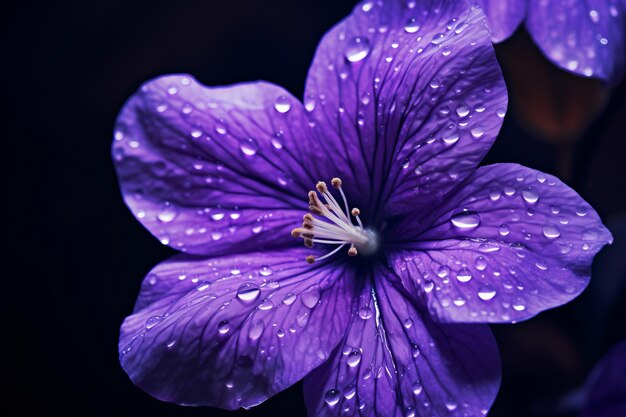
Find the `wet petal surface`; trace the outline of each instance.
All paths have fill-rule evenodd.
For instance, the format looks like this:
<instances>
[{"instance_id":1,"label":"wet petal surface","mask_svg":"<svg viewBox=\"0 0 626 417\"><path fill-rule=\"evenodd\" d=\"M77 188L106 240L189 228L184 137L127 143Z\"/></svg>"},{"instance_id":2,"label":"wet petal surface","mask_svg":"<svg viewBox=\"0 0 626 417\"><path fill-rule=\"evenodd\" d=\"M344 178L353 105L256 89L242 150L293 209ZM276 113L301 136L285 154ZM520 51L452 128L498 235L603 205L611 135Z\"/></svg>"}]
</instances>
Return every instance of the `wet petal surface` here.
<instances>
[{"instance_id":1,"label":"wet petal surface","mask_svg":"<svg viewBox=\"0 0 626 417\"><path fill-rule=\"evenodd\" d=\"M286 252L268 252L208 259L179 255L157 266L144 280L135 311L122 325L119 345L121 365L136 385L159 399L189 405L207 405L230 409L253 406L293 384L327 359L344 334L348 323L354 278L335 264L332 268L321 263L310 266L303 261L305 248Z\"/></svg>"},{"instance_id":2,"label":"wet petal surface","mask_svg":"<svg viewBox=\"0 0 626 417\"><path fill-rule=\"evenodd\" d=\"M329 361L305 378L304 392L309 416L376 416L380 417L431 416L481 416L486 414L496 395L500 381L500 359L495 341L487 325L456 325L436 323L397 288L393 272L379 269L375 278L375 287L367 282L356 305L348 333Z\"/></svg>"},{"instance_id":3,"label":"wet petal surface","mask_svg":"<svg viewBox=\"0 0 626 417\"><path fill-rule=\"evenodd\" d=\"M588 284L593 256L613 238L594 210L574 191L552 176L514 164L497 164L480 168L451 194L451 198L427 214L419 214L395 226L404 243L398 245L399 250L389 255L390 266L401 276L405 286L415 297L425 300L431 313L440 320L458 322L510 322L526 319L544 310L564 304L579 295Z\"/></svg>"},{"instance_id":4,"label":"wet petal surface","mask_svg":"<svg viewBox=\"0 0 626 417\"><path fill-rule=\"evenodd\" d=\"M558 66L579 75L603 79L615 85L622 79L626 57L626 26L625 5L618 0L529 0L526 27L543 53Z\"/></svg>"},{"instance_id":5,"label":"wet petal surface","mask_svg":"<svg viewBox=\"0 0 626 417\"><path fill-rule=\"evenodd\" d=\"M300 222L306 203L303 197L314 182L310 169L300 163L304 150L312 144L302 105L283 89L269 83L261 82L225 87L207 88L188 75L171 75L149 81L125 104L116 123L113 147L114 160L125 201L140 222L163 243L181 251L196 254L213 254L225 253L234 248L240 251L290 244L289 229Z\"/></svg>"},{"instance_id":6,"label":"wet petal surface","mask_svg":"<svg viewBox=\"0 0 626 417\"><path fill-rule=\"evenodd\" d=\"M480 8L470 6L468 2L431 1L383 2L368 1L360 3L351 15L332 29L320 43L307 79L304 105L316 123L314 129L322 131L321 145L330 151L339 171L333 174L354 185L355 193L350 198L367 214L379 218L384 215L396 214L431 204L472 171L491 146L500 128L507 106L506 90Z\"/></svg>"},{"instance_id":7,"label":"wet petal surface","mask_svg":"<svg viewBox=\"0 0 626 417\"><path fill-rule=\"evenodd\" d=\"M526 15L527 7L527 0L476 0L481 7L486 15L493 42L498 43L505 40L514 33L519 26Z\"/></svg>"}]
</instances>

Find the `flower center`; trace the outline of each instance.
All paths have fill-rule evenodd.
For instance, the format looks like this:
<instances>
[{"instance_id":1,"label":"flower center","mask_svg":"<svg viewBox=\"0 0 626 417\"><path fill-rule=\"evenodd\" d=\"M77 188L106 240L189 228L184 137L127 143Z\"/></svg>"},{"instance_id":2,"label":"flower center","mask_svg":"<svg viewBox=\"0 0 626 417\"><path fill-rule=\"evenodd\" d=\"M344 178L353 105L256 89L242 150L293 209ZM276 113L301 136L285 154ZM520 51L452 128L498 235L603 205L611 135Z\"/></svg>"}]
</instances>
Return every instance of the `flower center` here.
<instances>
[{"instance_id":1,"label":"flower center","mask_svg":"<svg viewBox=\"0 0 626 417\"><path fill-rule=\"evenodd\" d=\"M338 246L326 255L316 258L310 254L305 260L310 263L332 256L344 247L349 244L348 254L355 257L359 252L366 255L375 252L379 246L376 234L372 231L364 227L360 217L360 210L356 207L350 210L342 186L342 181L338 178L333 178L331 182L332 186L339 191L343 201L343 210L328 189L326 183L319 181L316 186L317 191L308 192L310 213L304 215L302 227L293 229L291 233L293 237L299 237L303 238L305 246L312 248L314 243ZM352 223L351 216L356 219L357 224ZM323 197L325 204L320 200L318 193Z\"/></svg>"}]
</instances>

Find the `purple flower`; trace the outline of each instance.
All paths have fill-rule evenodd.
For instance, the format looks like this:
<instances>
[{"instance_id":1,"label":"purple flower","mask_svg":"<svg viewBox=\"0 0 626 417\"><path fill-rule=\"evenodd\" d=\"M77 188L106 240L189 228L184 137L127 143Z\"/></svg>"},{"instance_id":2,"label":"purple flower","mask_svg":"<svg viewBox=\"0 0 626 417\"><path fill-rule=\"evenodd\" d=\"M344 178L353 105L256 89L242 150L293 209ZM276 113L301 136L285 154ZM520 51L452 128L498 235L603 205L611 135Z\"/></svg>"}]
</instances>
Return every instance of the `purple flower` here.
<instances>
[{"instance_id":1,"label":"purple flower","mask_svg":"<svg viewBox=\"0 0 626 417\"><path fill-rule=\"evenodd\" d=\"M310 69L303 104L280 87L262 81L218 88L206 88L187 75L164 76L145 84L124 106L116 125L113 153L124 198L133 213L162 243L184 252L156 266L145 278L135 309L121 326L120 362L134 383L159 399L185 404L216 406L229 409L254 406L305 377L305 400L310 415L486 415L501 381L498 349L486 323L520 321L572 299L586 287L592 258L612 237L592 208L557 178L518 165L502 164L476 168L498 134L507 104L506 89L480 9L461 1L434 0L421 2L363 2L322 39Z\"/></svg>"},{"instance_id":2,"label":"purple flower","mask_svg":"<svg viewBox=\"0 0 626 417\"><path fill-rule=\"evenodd\" d=\"M493 42L500 42L511 36L524 19L528 31L544 55L552 62L561 68L582 76L599 78L607 81L611 84L618 84L623 75L626 58L626 0L476 0L479 5L484 8L492 34Z\"/></svg>"}]
</instances>

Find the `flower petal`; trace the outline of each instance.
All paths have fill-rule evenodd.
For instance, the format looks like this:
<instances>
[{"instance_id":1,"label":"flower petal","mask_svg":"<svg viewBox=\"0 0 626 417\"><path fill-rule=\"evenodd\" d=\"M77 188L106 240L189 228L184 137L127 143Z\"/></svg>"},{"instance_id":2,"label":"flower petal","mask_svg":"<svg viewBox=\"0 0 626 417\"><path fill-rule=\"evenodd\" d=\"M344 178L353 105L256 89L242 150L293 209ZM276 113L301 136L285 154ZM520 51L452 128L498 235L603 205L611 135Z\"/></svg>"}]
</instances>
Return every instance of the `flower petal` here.
<instances>
[{"instance_id":1,"label":"flower petal","mask_svg":"<svg viewBox=\"0 0 626 417\"><path fill-rule=\"evenodd\" d=\"M526 14L527 6L526 0L476 0L483 10L487 18L489 28L491 31L491 38L494 43L502 42L512 35L519 26Z\"/></svg>"},{"instance_id":2,"label":"flower petal","mask_svg":"<svg viewBox=\"0 0 626 417\"><path fill-rule=\"evenodd\" d=\"M622 341L611 349L609 353L595 366L585 385L586 393L586 397L581 415L581 417L621 417L626 415L626 341Z\"/></svg>"},{"instance_id":3,"label":"flower petal","mask_svg":"<svg viewBox=\"0 0 626 417\"><path fill-rule=\"evenodd\" d=\"M622 79L626 58L625 27L626 27L625 6L618 0L530 0L526 25L533 38L546 57L558 66L579 75L599 78L607 81L611 84L617 84Z\"/></svg>"},{"instance_id":4,"label":"flower petal","mask_svg":"<svg viewBox=\"0 0 626 417\"><path fill-rule=\"evenodd\" d=\"M311 147L312 140L301 104L282 88L265 82L260 82L227 87L207 88L188 75L173 75L158 78L145 84L124 106L116 123L113 154L123 195L128 206L147 229L164 243L184 252L215 255L236 247L238 252L288 244L290 240L289 230L301 222L302 210L306 208L306 192L314 183L309 170L300 163L304 148Z\"/></svg>"},{"instance_id":5,"label":"flower petal","mask_svg":"<svg viewBox=\"0 0 626 417\"><path fill-rule=\"evenodd\" d=\"M375 290L368 281L355 308L347 335L328 361L305 378L304 393L309 416L378 416L382 417L411 416L477 416L486 414L495 398L500 382L500 363L497 345L488 327L483 325L453 325L436 323L392 282L394 272L378 271L375 280Z\"/></svg>"},{"instance_id":6,"label":"flower petal","mask_svg":"<svg viewBox=\"0 0 626 417\"><path fill-rule=\"evenodd\" d=\"M567 303L581 293L589 282L592 258L606 244L612 242L612 235L603 225L597 213L574 191L554 177L516 164L497 164L480 168L451 194L449 199L428 213L417 215L396 227L404 242L397 245L402 248L390 256L389 262L401 277L407 289L415 296L426 301L431 314L444 321L459 322L511 322L529 318L544 310Z\"/></svg>"},{"instance_id":7,"label":"flower petal","mask_svg":"<svg viewBox=\"0 0 626 417\"><path fill-rule=\"evenodd\" d=\"M336 164L332 176L339 176L356 189L354 200L364 213L395 214L430 205L475 169L492 144L500 128L507 104L506 88L488 34L481 9L463 1L432 0L416 2L364 2L358 5L350 16L333 28L321 41L308 76L304 102L314 120L323 146L332 149Z\"/></svg>"},{"instance_id":8,"label":"flower petal","mask_svg":"<svg viewBox=\"0 0 626 417\"><path fill-rule=\"evenodd\" d=\"M121 365L136 385L159 399L189 405L208 405L231 409L253 406L291 385L326 360L343 336L348 323L354 277L336 265L331 268L323 263L308 265L303 259L310 251L303 249L289 251L260 253L205 259L179 255L159 265L146 277L134 312L122 325L119 345Z\"/></svg>"}]
</instances>

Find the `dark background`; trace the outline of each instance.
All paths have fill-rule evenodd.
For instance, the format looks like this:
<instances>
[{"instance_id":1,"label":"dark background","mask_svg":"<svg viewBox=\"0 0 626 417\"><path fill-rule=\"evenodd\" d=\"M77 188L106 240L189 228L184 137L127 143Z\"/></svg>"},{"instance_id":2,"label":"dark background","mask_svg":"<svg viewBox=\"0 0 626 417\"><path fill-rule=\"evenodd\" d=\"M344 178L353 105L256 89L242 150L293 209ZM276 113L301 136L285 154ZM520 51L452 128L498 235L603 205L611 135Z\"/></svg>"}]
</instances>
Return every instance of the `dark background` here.
<instances>
[{"instance_id":1,"label":"dark background","mask_svg":"<svg viewBox=\"0 0 626 417\"><path fill-rule=\"evenodd\" d=\"M303 1L281 0L108 2L79 1L55 4L23 1L2 13L2 114L3 198L2 239L7 257L3 262L0 319L2 355L0 377L10 388L1 392L0 411L4 416L18 413L104 415L305 416L300 383L250 411L228 412L207 408L187 408L161 402L135 388L119 366L117 348L118 327L132 308L143 276L150 268L173 253L144 230L122 203L110 155L113 122L120 107L144 80L164 73L188 72L210 86L260 79L273 81L301 97L307 70L316 46L324 32L350 12L354 2L331 0ZM624 235L626 231L626 98L624 84L611 91L601 83L570 76L546 63L523 32L497 48L506 74L512 103L500 138L487 160L519 162L561 176L595 206L615 235L616 243L596 257L594 278L587 292L573 302L522 324L493 326L503 356L503 384L491 416L575 416L575 395L566 396L583 383L589 370L613 343L626 336Z\"/></svg>"}]
</instances>

